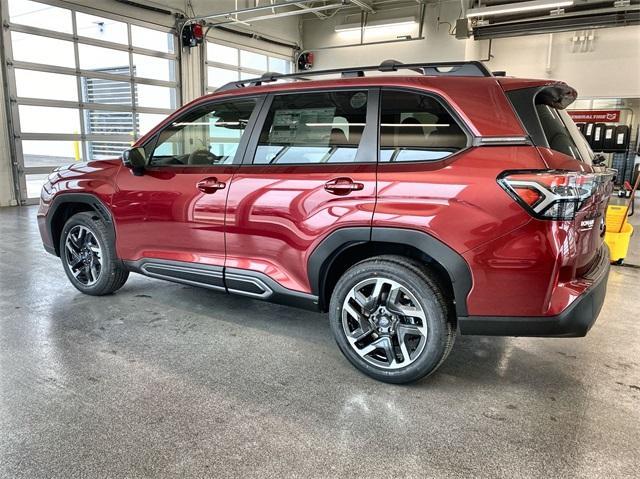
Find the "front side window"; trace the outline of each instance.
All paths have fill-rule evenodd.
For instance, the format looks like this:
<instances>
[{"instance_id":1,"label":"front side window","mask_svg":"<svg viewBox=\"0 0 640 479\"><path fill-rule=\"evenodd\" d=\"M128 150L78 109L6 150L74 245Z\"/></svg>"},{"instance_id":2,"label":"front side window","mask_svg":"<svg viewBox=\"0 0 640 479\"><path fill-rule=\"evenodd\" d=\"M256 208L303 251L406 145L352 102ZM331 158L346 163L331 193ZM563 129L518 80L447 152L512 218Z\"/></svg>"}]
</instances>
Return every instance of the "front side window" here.
<instances>
[{"instance_id":1,"label":"front side window","mask_svg":"<svg viewBox=\"0 0 640 479\"><path fill-rule=\"evenodd\" d=\"M260 136L253 164L311 164L355 162L361 138L365 127L368 98L367 91L341 91L337 92L307 93L275 96Z\"/></svg>"},{"instance_id":2,"label":"front side window","mask_svg":"<svg viewBox=\"0 0 640 479\"><path fill-rule=\"evenodd\" d=\"M467 137L459 125L447 110L434 98L417 93L407 92L383 91L381 102L380 146L380 162L391 162L432 161L441 159L453 154L467 146Z\"/></svg>"},{"instance_id":3,"label":"front side window","mask_svg":"<svg viewBox=\"0 0 640 479\"><path fill-rule=\"evenodd\" d=\"M160 133L150 160L150 166L188 165L197 166L221 165L233 163L243 133L248 123L256 103L255 99L240 99L202 107L188 113L181 118L173 122Z\"/></svg>"}]
</instances>

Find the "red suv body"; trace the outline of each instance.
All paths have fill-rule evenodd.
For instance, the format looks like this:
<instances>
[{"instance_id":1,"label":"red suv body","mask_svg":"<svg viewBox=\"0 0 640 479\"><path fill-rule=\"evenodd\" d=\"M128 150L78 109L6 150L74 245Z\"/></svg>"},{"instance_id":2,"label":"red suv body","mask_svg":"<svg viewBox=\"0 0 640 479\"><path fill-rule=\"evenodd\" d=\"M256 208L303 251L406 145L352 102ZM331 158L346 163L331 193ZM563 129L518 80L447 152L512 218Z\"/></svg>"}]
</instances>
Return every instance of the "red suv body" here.
<instances>
[{"instance_id":1,"label":"red suv body","mask_svg":"<svg viewBox=\"0 0 640 479\"><path fill-rule=\"evenodd\" d=\"M564 110L577 94L562 82L495 77L483 71L483 76L448 75L378 76L272 84L256 81L228 87L184 106L138 141L122 160L93 161L54 171L43 189L38 220L46 250L62 257L65 270L76 287L91 294L102 294L122 285L128 271L247 296L324 311L331 310L336 287L352 268L375 258L404 264L437 293L449 328L465 334L539 336L584 336L595 321L604 299L610 259L603 243L605 209L612 187L609 174L592 165L591 152ZM415 317L399 313L419 308L421 292L390 273L385 299L401 297L393 308L380 300L349 314L348 299L333 314L358 355L349 358L359 368L379 379L397 382L415 379L434 370L450 348L418 372L409 358L430 347L427 340L413 352L391 334L422 327L437 337L438 326L427 326L429 303ZM70 235L65 225L80 213L101 224L102 232L87 226L95 236L82 251L74 246L83 228ZM110 284L96 286L99 274L107 274L106 256L116 270ZM367 296L366 283L353 287L346 297ZM99 248L102 263L90 272L91 252ZM376 330L365 347L355 336ZM375 267L359 278L378 277Z\"/></svg>"}]
</instances>

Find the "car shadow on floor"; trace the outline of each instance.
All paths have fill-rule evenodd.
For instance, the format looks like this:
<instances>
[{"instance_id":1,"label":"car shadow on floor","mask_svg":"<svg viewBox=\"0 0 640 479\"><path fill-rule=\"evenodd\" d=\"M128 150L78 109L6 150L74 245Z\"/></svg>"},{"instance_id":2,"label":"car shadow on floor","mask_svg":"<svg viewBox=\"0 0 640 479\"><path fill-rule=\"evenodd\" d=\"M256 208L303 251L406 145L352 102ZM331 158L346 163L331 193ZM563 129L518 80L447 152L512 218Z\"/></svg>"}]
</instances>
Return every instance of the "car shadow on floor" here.
<instances>
[{"instance_id":1,"label":"car shadow on floor","mask_svg":"<svg viewBox=\"0 0 640 479\"><path fill-rule=\"evenodd\" d=\"M347 376L352 374L360 376L341 355L331 335L327 315L203 289L137 277L114 295L102 299L79 295L73 307L94 302L116 308L118 316L126 316L133 304L136 311L135 321L162 322L169 328L173 323L189 320L190 328L202 338L214 339L214 330L220 331L219 321L234 328L234 335L242 336L244 328L250 328L252 335L263 333L272 338L280 337L297 349L308 347L313 351L333 356L333 362L341 365ZM487 337L462 336L458 335L451 354L434 375L417 383L413 387L424 388L443 381L453 383L460 388L497 385L512 382L537 390L559 384L569 387L576 381L566 374L561 348L555 344L557 339ZM60 302L59 308L63 311L67 306ZM268 364L258 365L269 368ZM363 376L365 381L373 381Z\"/></svg>"},{"instance_id":2,"label":"car shadow on floor","mask_svg":"<svg viewBox=\"0 0 640 479\"><path fill-rule=\"evenodd\" d=\"M119 388L108 393L135 398L142 391L158 391L155 401L181 403L181 414L190 415L204 404L218 403L267 417L275 424L340 431L346 437L370 434L363 428L372 414L385 418L385 427L400 434L408 417L423 416L420 422L440 428L454 421L462 431L477 431L478 427L502 427L515 431L521 423L532 437L547 434L548 429L558 427L570 436L567 448L576 444L583 427L574 423L593 404L579 376L567 371L566 358L554 352L555 347L534 339L459 337L447 361L431 376L411 385L397 386L378 382L360 373L341 355L330 333L326 315L155 280L134 279L115 295L99 298L72 294L52 303L49 347L67 376L79 377L87 373L85 363L98 370L92 374L108 384L117 384Z\"/></svg>"}]
</instances>

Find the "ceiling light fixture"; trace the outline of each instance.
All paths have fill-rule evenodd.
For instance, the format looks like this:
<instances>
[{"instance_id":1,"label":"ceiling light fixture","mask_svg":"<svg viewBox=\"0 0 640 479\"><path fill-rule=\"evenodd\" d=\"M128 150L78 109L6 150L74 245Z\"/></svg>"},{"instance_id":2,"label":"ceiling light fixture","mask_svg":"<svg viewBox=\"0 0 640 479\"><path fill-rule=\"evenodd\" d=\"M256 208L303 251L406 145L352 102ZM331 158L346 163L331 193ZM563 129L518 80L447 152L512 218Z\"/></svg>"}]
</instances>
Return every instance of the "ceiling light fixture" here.
<instances>
[{"instance_id":1,"label":"ceiling light fixture","mask_svg":"<svg viewBox=\"0 0 640 479\"><path fill-rule=\"evenodd\" d=\"M544 10L570 6L574 5L574 0L531 0L533 1L528 1L491 6L474 8L469 10L466 15L467 18L493 16L495 15L508 14L540 10Z\"/></svg>"},{"instance_id":2,"label":"ceiling light fixture","mask_svg":"<svg viewBox=\"0 0 640 479\"><path fill-rule=\"evenodd\" d=\"M409 17L392 20L387 20L373 21L364 26L365 29L370 29L394 27L416 25L418 23L414 17ZM335 26L335 32L343 32L360 31L362 27L360 23L353 23L351 24L345 24Z\"/></svg>"}]
</instances>

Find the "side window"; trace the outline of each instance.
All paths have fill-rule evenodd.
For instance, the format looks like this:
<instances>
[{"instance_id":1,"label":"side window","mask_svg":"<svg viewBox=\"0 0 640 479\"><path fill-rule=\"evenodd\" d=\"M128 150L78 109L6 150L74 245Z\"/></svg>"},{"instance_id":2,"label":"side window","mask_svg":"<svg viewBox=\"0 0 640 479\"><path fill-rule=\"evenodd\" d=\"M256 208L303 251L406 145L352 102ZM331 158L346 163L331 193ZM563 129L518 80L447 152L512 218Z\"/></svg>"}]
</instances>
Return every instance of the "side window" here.
<instances>
[{"instance_id":1,"label":"side window","mask_svg":"<svg viewBox=\"0 0 640 479\"><path fill-rule=\"evenodd\" d=\"M552 107L545 104L536 104L536 109L541 125L550 148L579 160L583 160L579 149L560 115L559 111Z\"/></svg>"},{"instance_id":2,"label":"side window","mask_svg":"<svg viewBox=\"0 0 640 479\"><path fill-rule=\"evenodd\" d=\"M381 101L380 148L380 162L396 162L429 161L438 160L451 155L467 146L467 137L456 121L436 99L418 93L389 91L383 91Z\"/></svg>"},{"instance_id":3,"label":"side window","mask_svg":"<svg viewBox=\"0 0 640 479\"><path fill-rule=\"evenodd\" d=\"M185 165L197 165L201 166L229 164L233 162L241 138L256 104L255 99L239 99L205 106L187 113L184 117L178 119L168 126L160 133L154 150L150 159L150 166Z\"/></svg>"},{"instance_id":4,"label":"side window","mask_svg":"<svg viewBox=\"0 0 640 479\"><path fill-rule=\"evenodd\" d=\"M356 161L358 147L365 127L368 96L367 91L343 91L339 92L307 93L275 96L259 138L259 142L253 164L300 164L347 163Z\"/></svg>"}]
</instances>

